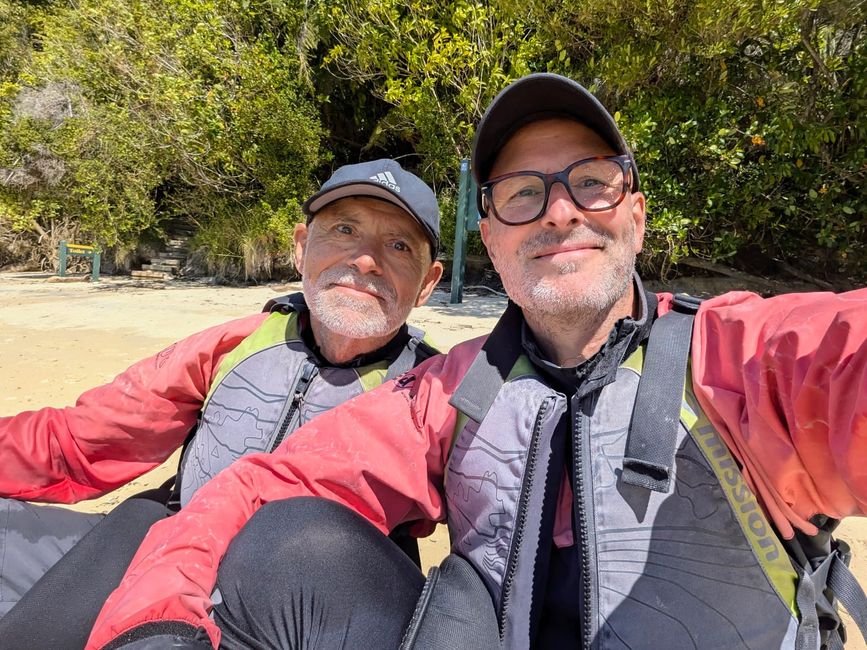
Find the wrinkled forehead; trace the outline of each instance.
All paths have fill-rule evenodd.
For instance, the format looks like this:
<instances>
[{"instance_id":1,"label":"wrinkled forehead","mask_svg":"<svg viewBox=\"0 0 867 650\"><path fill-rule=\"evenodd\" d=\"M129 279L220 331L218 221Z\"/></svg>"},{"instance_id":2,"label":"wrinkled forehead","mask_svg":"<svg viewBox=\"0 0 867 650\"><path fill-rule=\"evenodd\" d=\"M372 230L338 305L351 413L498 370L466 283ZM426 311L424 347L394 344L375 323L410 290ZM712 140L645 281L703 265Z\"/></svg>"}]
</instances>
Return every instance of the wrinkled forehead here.
<instances>
[{"instance_id":1,"label":"wrinkled forehead","mask_svg":"<svg viewBox=\"0 0 867 650\"><path fill-rule=\"evenodd\" d=\"M488 179L507 173L526 170L546 172L559 171L573 162L586 158L603 155L615 155L615 151L598 133L583 123L570 117L556 116L532 121L523 125L507 138L497 154Z\"/></svg>"}]
</instances>

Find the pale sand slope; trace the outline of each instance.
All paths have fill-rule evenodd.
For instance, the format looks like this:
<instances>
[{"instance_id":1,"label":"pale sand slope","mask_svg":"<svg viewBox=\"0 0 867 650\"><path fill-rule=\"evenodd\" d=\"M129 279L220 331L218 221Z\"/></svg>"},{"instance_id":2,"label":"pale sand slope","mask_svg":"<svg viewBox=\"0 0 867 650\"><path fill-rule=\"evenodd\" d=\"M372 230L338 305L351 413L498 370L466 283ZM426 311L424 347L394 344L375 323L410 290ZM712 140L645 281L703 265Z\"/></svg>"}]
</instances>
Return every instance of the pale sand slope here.
<instances>
[{"instance_id":1,"label":"pale sand slope","mask_svg":"<svg viewBox=\"0 0 867 650\"><path fill-rule=\"evenodd\" d=\"M299 284L233 288L181 283L165 285L140 283L125 279L106 278L96 285L85 282L56 282L44 274L0 273L0 416L45 406L70 406L83 390L109 381L131 363L155 353L180 338L216 324L258 312L268 299L300 289ZM494 296L469 296L462 305L449 305L447 293L436 292L427 306L415 310L409 321L425 329L432 340L444 351L459 342L488 332L505 306L505 300ZM161 483L173 474L177 461L176 455L162 467L105 497L71 507L89 511L106 511L128 495ZM860 579L867 585L867 521L862 519L845 522L840 536L849 539L856 554L855 567ZM433 565L447 552L448 542L443 526L433 537L422 542L423 563ZM853 638L846 647L865 649L866 645ZM858 637L857 630L850 624L850 637Z\"/></svg>"}]
</instances>

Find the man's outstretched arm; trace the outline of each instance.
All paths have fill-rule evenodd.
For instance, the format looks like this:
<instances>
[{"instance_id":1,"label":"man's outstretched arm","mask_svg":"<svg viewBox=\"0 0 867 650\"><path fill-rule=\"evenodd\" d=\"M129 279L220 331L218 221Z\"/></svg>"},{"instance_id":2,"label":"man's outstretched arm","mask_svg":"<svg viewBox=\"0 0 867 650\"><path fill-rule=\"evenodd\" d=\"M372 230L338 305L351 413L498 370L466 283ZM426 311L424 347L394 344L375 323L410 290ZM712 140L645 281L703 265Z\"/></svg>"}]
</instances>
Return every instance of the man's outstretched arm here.
<instances>
[{"instance_id":1,"label":"man's outstretched arm","mask_svg":"<svg viewBox=\"0 0 867 650\"><path fill-rule=\"evenodd\" d=\"M817 513L835 518L867 514L867 300L867 288L840 294L822 293L790 294L768 299L745 293L733 293L705 302L696 319L692 357L693 380L699 402L744 469L745 474L783 535L792 536L792 525L812 535L816 529L808 520Z\"/></svg>"},{"instance_id":2,"label":"man's outstretched arm","mask_svg":"<svg viewBox=\"0 0 867 650\"><path fill-rule=\"evenodd\" d=\"M107 384L82 394L73 407L40 409L0 419L0 456L3 460L3 470L0 474L0 495L22 500L71 503L101 495L154 468L180 446L193 426L220 361L260 324L267 314L258 314L214 327L184 339L153 356L135 364Z\"/></svg>"}]
</instances>

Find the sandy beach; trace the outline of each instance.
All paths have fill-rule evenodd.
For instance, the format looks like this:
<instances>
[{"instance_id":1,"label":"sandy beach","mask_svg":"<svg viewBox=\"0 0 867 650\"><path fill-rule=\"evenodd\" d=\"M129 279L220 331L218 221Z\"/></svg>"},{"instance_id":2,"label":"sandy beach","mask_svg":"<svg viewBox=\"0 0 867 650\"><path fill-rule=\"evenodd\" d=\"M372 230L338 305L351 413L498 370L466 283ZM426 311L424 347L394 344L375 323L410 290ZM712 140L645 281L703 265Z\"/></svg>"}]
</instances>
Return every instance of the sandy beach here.
<instances>
[{"instance_id":1,"label":"sandy beach","mask_svg":"<svg viewBox=\"0 0 867 650\"><path fill-rule=\"evenodd\" d=\"M275 296L300 290L300 284L269 285L246 288L219 287L204 283L145 283L123 278L105 278L97 284L77 280L60 282L46 274L0 272L0 416L41 407L71 405L82 391L108 381L133 362L154 354L176 340L210 326L259 311L267 300ZM410 322L426 330L430 338L444 351L460 341L488 332L505 306L505 300L495 295L469 295L461 305L449 305L449 294L437 290L427 306L414 310ZM83 511L106 511L130 494L162 482L173 474L177 461L175 456L164 465L127 486L100 499L72 506ZM842 524L839 536L849 541L855 555L854 567L863 585L867 582L867 520L859 519ZM426 565L437 563L449 547L443 526L432 538L423 542L423 559ZM867 649L853 624L849 626L849 648Z\"/></svg>"}]
</instances>

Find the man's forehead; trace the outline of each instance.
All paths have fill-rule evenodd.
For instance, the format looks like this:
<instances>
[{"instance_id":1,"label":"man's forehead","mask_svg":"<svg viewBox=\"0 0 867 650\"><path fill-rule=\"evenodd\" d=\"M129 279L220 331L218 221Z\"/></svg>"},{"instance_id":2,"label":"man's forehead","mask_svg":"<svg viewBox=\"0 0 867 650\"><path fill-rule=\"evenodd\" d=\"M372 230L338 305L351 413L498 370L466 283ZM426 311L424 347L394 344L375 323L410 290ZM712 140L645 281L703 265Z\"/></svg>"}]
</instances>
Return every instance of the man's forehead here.
<instances>
[{"instance_id":1,"label":"man's forehead","mask_svg":"<svg viewBox=\"0 0 867 650\"><path fill-rule=\"evenodd\" d=\"M565 117L547 117L529 122L523 125L508 137L498 151L491 172L490 177L511 171L516 171L515 167L523 169L536 169L540 171L559 171L564 165L586 157L601 155L612 155L616 152L598 133L580 121ZM545 170L541 168L549 159L556 169Z\"/></svg>"}]
</instances>

